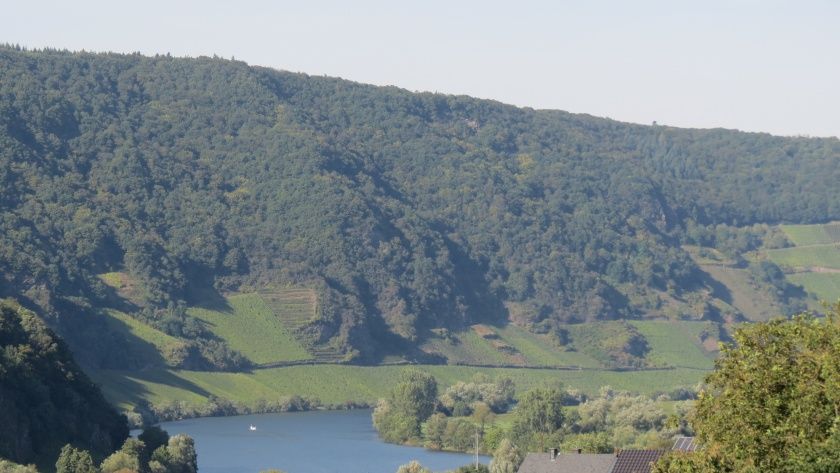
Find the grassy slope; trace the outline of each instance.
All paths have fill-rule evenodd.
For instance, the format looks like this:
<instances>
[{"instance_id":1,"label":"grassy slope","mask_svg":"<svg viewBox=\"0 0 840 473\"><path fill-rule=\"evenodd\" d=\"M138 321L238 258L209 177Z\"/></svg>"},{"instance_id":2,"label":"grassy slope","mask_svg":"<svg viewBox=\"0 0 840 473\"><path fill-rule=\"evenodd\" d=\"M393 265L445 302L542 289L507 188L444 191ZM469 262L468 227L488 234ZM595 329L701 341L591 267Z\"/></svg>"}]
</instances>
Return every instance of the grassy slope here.
<instances>
[{"instance_id":1,"label":"grassy slope","mask_svg":"<svg viewBox=\"0 0 840 473\"><path fill-rule=\"evenodd\" d=\"M672 322L638 321L631 322L647 340L651 349L648 355L648 359L655 364L675 366L685 368L709 370L713 368L713 356L702 348L700 337L701 333L710 326L708 322L690 322L686 321Z\"/></svg>"},{"instance_id":2,"label":"grassy slope","mask_svg":"<svg viewBox=\"0 0 840 473\"><path fill-rule=\"evenodd\" d=\"M652 359L658 364L680 367L673 370L641 372L617 372L602 370L600 362L582 351L564 351L545 336L534 334L515 326L495 327L484 326L452 334L459 342L453 343L437 338L427 343L425 348L440 351L456 363L479 364L523 364L540 367L576 366L585 369L577 370L498 368L429 365L422 367L435 375L442 386L469 379L477 372L511 377L521 391L546 381L560 381L571 387L594 393L603 385L639 392L667 391L676 387L696 384L711 366L711 361L700 348L698 336L704 323L648 321L634 323L650 342ZM142 400L158 403L177 400L201 405L210 395L252 404L259 399L270 400L293 394L317 398L330 404L351 401L371 402L385 394L403 367L387 366L306 365L254 370L250 373L217 373L166 369L161 367L138 371L99 370L90 374L102 385L108 397L123 408L128 408ZM296 338L290 326L289 316L303 318L303 303L285 304L279 293L271 293L272 301L268 304L262 294L242 294L228 297L226 306L215 309L190 308L189 313L205 322L216 335L257 363L313 358ZM107 314L116 325L149 344L145 347L160 350L179 341L119 312L112 311ZM499 349L499 345L515 347L513 354ZM294 313L281 311L287 304Z\"/></svg>"},{"instance_id":3,"label":"grassy slope","mask_svg":"<svg viewBox=\"0 0 840 473\"><path fill-rule=\"evenodd\" d=\"M840 248L835 244L827 244L825 245L787 248L774 250L768 250L767 254L770 260L779 265L794 268L822 267L836 269L840 269Z\"/></svg>"},{"instance_id":4,"label":"grassy slope","mask_svg":"<svg viewBox=\"0 0 840 473\"><path fill-rule=\"evenodd\" d=\"M372 402L385 395L403 367L393 366L366 367L341 365L315 365L311 366L297 366L259 370L249 373L216 373L175 370L150 370L138 372L127 372L104 370L91 373L92 377L101 384L107 397L121 407L126 408L143 399L156 403L177 400L193 404L200 404L210 395L252 403L259 399L271 400L294 394L317 398L326 403L341 403L347 401L361 401ZM594 370L567 371L546 369L498 368L482 368L434 365L421 367L435 376L443 389L459 380L467 380L479 372L493 376L508 376L515 382L519 393L542 383L559 381L569 387L593 394L603 385L641 393L670 390L677 386L690 386L700 382L706 370L683 368L663 371L621 372Z\"/></svg>"},{"instance_id":5,"label":"grassy slope","mask_svg":"<svg viewBox=\"0 0 840 473\"><path fill-rule=\"evenodd\" d=\"M788 281L802 286L817 299L829 302L837 301L840 297L840 273L832 273L831 270L840 270L840 222L833 222L828 224L812 225L784 225L780 227L787 236L796 246L779 250L768 251L766 256L776 263L802 272L787 275ZM814 303L811 308L819 309L819 304ZM813 268L830 268L816 271Z\"/></svg>"},{"instance_id":6,"label":"grassy slope","mask_svg":"<svg viewBox=\"0 0 840 473\"><path fill-rule=\"evenodd\" d=\"M730 296L728 303L742 313L751 321L763 321L779 315L783 311L764 290L756 287L751 281L751 277L748 270L721 265L707 264L709 265L700 265L701 269L728 289Z\"/></svg>"},{"instance_id":7,"label":"grassy slope","mask_svg":"<svg viewBox=\"0 0 840 473\"><path fill-rule=\"evenodd\" d=\"M128 335L124 337L129 345L129 349L134 355L138 356L150 365L164 366L161 354L172 348L184 343L180 340L166 334L117 310L107 309L99 313L105 320L110 330Z\"/></svg>"},{"instance_id":8,"label":"grassy slope","mask_svg":"<svg viewBox=\"0 0 840 473\"><path fill-rule=\"evenodd\" d=\"M226 341L231 348L240 352L252 361L258 364L282 361L311 359L312 357L305 349L288 331L280 319L257 294L243 294L227 297L228 308L217 310L194 308L188 310L189 314L205 322L212 332Z\"/></svg>"},{"instance_id":9,"label":"grassy slope","mask_svg":"<svg viewBox=\"0 0 840 473\"><path fill-rule=\"evenodd\" d=\"M820 300L828 302L834 302L840 299L840 274L836 273L803 273L791 274L786 277L793 283L800 285L813 294Z\"/></svg>"},{"instance_id":10,"label":"grassy slope","mask_svg":"<svg viewBox=\"0 0 840 473\"><path fill-rule=\"evenodd\" d=\"M833 243L840 242L840 223L835 222L830 224L818 225L782 225L780 228L795 246L802 246Z\"/></svg>"}]
</instances>

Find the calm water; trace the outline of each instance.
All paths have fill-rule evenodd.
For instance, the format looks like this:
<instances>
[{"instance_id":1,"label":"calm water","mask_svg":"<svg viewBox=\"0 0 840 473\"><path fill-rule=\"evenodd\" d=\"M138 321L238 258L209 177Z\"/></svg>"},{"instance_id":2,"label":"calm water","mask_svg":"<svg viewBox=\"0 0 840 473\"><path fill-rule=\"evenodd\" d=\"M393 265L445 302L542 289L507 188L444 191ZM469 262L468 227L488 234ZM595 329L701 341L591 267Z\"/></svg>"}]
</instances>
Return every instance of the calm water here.
<instances>
[{"instance_id":1,"label":"calm water","mask_svg":"<svg viewBox=\"0 0 840 473\"><path fill-rule=\"evenodd\" d=\"M193 419L164 423L160 426L171 434L186 433L195 439L200 473L254 473L271 468L280 469L287 473L395 473L400 465L416 460L436 472L455 468L473 462L473 455L428 451L424 449L387 444L379 440L372 425L370 409L346 411L323 411ZM251 424L257 427L257 431L248 431ZM480 461L486 463L490 460L483 456Z\"/></svg>"}]
</instances>

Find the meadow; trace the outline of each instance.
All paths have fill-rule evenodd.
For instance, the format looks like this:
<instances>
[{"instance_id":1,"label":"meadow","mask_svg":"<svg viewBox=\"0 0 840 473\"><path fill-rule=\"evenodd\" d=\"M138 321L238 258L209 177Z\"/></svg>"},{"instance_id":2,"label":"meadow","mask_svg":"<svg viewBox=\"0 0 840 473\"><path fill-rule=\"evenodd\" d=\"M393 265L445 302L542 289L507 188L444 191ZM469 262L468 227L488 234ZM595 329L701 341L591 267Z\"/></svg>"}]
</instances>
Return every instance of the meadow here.
<instances>
[{"instance_id":1,"label":"meadow","mask_svg":"<svg viewBox=\"0 0 840 473\"><path fill-rule=\"evenodd\" d=\"M823 245L796 247L772 250L766 250L768 258L779 266L791 268L809 268L818 267L835 269L840 270L840 249L837 244L825 244Z\"/></svg>"},{"instance_id":2,"label":"meadow","mask_svg":"<svg viewBox=\"0 0 840 473\"><path fill-rule=\"evenodd\" d=\"M821 273L810 272L806 273L801 273L791 274L786 277L793 283L802 286L815 295L819 300L831 303L838 301L840 298L840 273Z\"/></svg>"},{"instance_id":3,"label":"meadow","mask_svg":"<svg viewBox=\"0 0 840 473\"><path fill-rule=\"evenodd\" d=\"M840 242L840 222L833 222L828 224L814 225L781 225L780 227L790 241L796 246L801 246L836 243Z\"/></svg>"},{"instance_id":4,"label":"meadow","mask_svg":"<svg viewBox=\"0 0 840 473\"><path fill-rule=\"evenodd\" d=\"M276 400L285 396L294 395L319 399L322 403L339 404L349 401L371 403L384 396L406 366L309 365L256 370L250 373L228 373L157 369L141 371L98 370L91 373L94 380L101 385L108 399L125 410L144 400L155 404L181 400L193 405L201 405L211 396L252 404L260 400ZM443 390L458 381L470 380L476 373L483 373L493 378L503 376L514 380L518 394L545 383L561 383L565 386L589 394L595 394L603 386L608 385L616 389L645 394L670 391L678 387L692 387L702 380L707 370L691 368L645 371L569 370L522 368L489 368L437 365L417 365L434 376Z\"/></svg>"}]
</instances>

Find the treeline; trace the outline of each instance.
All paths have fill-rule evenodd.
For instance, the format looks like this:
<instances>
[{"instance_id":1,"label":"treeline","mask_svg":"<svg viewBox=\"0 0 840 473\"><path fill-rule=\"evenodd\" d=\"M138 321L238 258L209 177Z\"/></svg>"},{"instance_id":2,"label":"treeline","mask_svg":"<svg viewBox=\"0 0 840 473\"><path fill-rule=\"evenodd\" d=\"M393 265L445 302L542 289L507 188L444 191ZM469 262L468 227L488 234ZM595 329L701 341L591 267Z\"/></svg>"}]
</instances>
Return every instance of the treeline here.
<instances>
[{"instance_id":1,"label":"treeline","mask_svg":"<svg viewBox=\"0 0 840 473\"><path fill-rule=\"evenodd\" d=\"M137 438L128 438L119 449L98 464L92 455L86 450L80 449L68 444L62 448L52 471L56 473L198 473L197 456L193 439L186 435L169 436L167 432L157 427L146 428ZM4 473L38 473L34 466L11 466L10 471L0 470Z\"/></svg>"},{"instance_id":2,"label":"treeline","mask_svg":"<svg viewBox=\"0 0 840 473\"><path fill-rule=\"evenodd\" d=\"M388 442L421 445L431 449L473 452L477 445L484 454L520 455L524 452L537 452L559 447L571 451L580 450L591 453L609 453L618 448L663 448L669 446L674 436L691 434L691 428L686 424L690 401L696 397L696 391L682 388L670 393L659 393L652 396L639 396L605 387L595 396L591 398L577 391L549 385L525 392L514 402L515 391L512 381L503 378L493 381L482 375L470 382L459 382L439 394L434 376L411 368L403 373L386 398L379 401L373 413L373 423L381 438ZM674 402L674 411L667 414L663 407L665 401ZM505 415L504 423L496 421L498 415Z\"/></svg>"},{"instance_id":3,"label":"treeline","mask_svg":"<svg viewBox=\"0 0 840 473\"><path fill-rule=\"evenodd\" d=\"M106 345L83 326L90 311L115 304L113 291L96 276L107 271L125 271L138 283L137 300L121 301L123 309L192 344L209 368L242 369L248 362L210 336L182 310L213 291L302 283L317 290L319 314L304 331L313 344L338 344L351 359L374 361L391 352L411 353L410 346L433 328L512 319L518 324L550 331L556 323L661 315L663 306L684 308L677 316L696 317L691 298L706 294L695 264L679 246L692 230L786 221L811 223L840 218L839 143L836 139L784 138L722 130L689 130L631 125L582 115L517 108L483 100L403 91L251 67L236 61L6 49L0 47L0 295L13 296L46 316L81 350L120 350L119 342Z\"/></svg>"},{"instance_id":4,"label":"treeline","mask_svg":"<svg viewBox=\"0 0 840 473\"><path fill-rule=\"evenodd\" d=\"M210 396L205 403L197 405L191 404L184 401L166 401L159 403L149 403L141 400L131 411L126 413L131 428L140 428L163 422L193 418L273 413L296 412L319 409L330 410L360 409L370 407L367 403L351 401L339 403L324 403L319 399L292 395L273 400L259 399L251 403L246 403Z\"/></svg>"}]
</instances>

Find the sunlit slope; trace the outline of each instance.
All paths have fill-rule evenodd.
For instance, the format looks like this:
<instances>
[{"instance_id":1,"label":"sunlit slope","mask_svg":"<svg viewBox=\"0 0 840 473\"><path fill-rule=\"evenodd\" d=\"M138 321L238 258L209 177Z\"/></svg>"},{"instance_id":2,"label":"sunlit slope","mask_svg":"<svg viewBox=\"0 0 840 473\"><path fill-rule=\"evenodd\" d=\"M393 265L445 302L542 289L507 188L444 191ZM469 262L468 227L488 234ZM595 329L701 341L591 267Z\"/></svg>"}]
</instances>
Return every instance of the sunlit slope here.
<instances>
[{"instance_id":1,"label":"sunlit slope","mask_svg":"<svg viewBox=\"0 0 840 473\"><path fill-rule=\"evenodd\" d=\"M259 294L239 294L226 298L227 306L212 309L200 308L190 308L187 313L204 322L214 334L225 341L229 347L240 352L255 364L312 359L313 357L294 336L285 321L289 313L282 310L282 306L269 307Z\"/></svg>"},{"instance_id":2,"label":"sunlit slope","mask_svg":"<svg viewBox=\"0 0 840 473\"><path fill-rule=\"evenodd\" d=\"M792 283L800 285L808 292L821 301L834 302L840 299L840 221L826 224L812 225L786 225L780 226L787 237L796 246L767 252L766 256L785 270L787 277Z\"/></svg>"}]
</instances>

